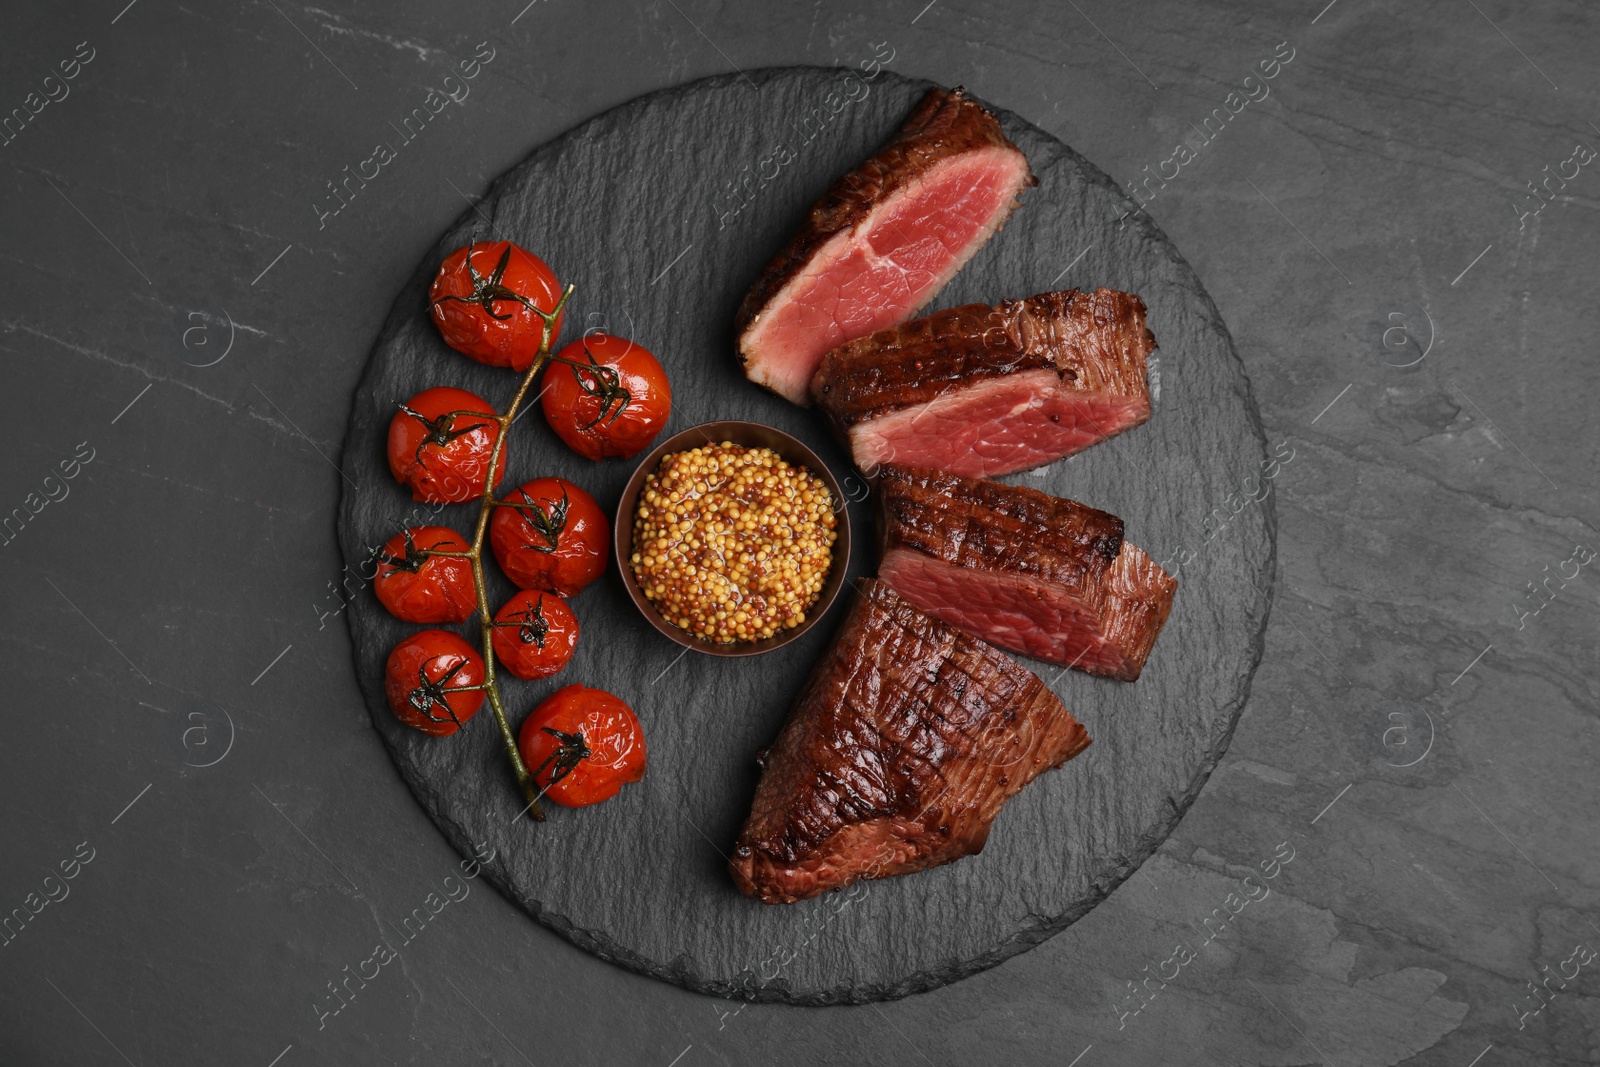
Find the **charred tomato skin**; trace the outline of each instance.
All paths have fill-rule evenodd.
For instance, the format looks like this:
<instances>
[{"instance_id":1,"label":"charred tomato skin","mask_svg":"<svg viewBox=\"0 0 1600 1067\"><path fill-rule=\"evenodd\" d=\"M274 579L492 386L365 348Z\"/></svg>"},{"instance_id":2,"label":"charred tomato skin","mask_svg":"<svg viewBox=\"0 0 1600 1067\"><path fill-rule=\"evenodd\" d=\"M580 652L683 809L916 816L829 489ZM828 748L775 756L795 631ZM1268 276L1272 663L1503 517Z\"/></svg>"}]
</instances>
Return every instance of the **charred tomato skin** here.
<instances>
[{"instance_id":1,"label":"charred tomato skin","mask_svg":"<svg viewBox=\"0 0 1600 1067\"><path fill-rule=\"evenodd\" d=\"M609 692L576 684L562 688L538 705L523 723L519 733L519 745L525 764L546 796L565 807L583 807L614 797L624 785L641 779L646 771L647 753L643 730L636 715L622 700ZM579 739L587 754L551 784L562 748Z\"/></svg>"},{"instance_id":2,"label":"charred tomato skin","mask_svg":"<svg viewBox=\"0 0 1600 1067\"><path fill-rule=\"evenodd\" d=\"M437 386L418 393L397 410L390 423L387 446L389 467L396 480L410 489L415 500L437 504L466 502L478 499L484 491L484 479L499 430L494 408L481 398L465 390ZM506 456L503 449L494 470L493 482L497 485L504 473Z\"/></svg>"},{"instance_id":3,"label":"charred tomato skin","mask_svg":"<svg viewBox=\"0 0 1600 1067\"><path fill-rule=\"evenodd\" d=\"M489 523L489 541L494 555L504 573L518 588L556 593L570 599L604 572L609 555L610 530L607 518L593 497L580 487L564 479L551 477L530 480L503 497L504 504L535 505L537 509L507 506L496 507Z\"/></svg>"},{"instance_id":4,"label":"charred tomato skin","mask_svg":"<svg viewBox=\"0 0 1600 1067\"><path fill-rule=\"evenodd\" d=\"M470 245L456 250L443 261L431 285L429 295L431 316L447 345L483 364L524 372L537 356L543 337L544 319L510 294L518 294L546 313L553 311L560 300L560 287L554 271L539 257L508 241ZM486 309L482 297L486 285L497 284L507 295L488 294L493 313ZM559 335L560 316L551 328L551 340ZM503 258L504 272L494 278Z\"/></svg>"},{"instance_id":5,"label":"charred tomato skin","mask_svg":"<svg viewBox=\"0 0 1600 1067\"><path fill-rule=\"evenodd\" d=\"M667 424L671 410L671 387L664 369L652 353L634 341L602 332L593 332L561 349L545 373L540 405L549 425L570 448L591 460L631 457L645 450Z\"/></svg>"},{"instance_id":6,"label":"charred tomato skin","mask_svg":"<svg viewBox=\"0 0 1600 1067\"><path fill-rule=\"evenodd\" d=\"M471 547L457 532L446 527L423 526L410 528L384 544L372 586L378 599L392 615L406 622L428 624L465 622L477 610L476 589L470 562L467 558L423 555L427 550L466 551Z\"/></svg>"},{"instance_id":7,"label":"charred tomato skin","mask_svg":"<svg viewBox=\"0 0 1600 1067\"><path fill-rule=\"evenodd\" d=\"M484 663L480 655L459 635L445 630L429 629L412 635L395 646L388 658L385 675L385 689L390 708L403 723L431 736L447 736L456 732L481 708L485 698L484 691L453 692L462 687L482 685L485 675Z\"/></svg>"},{"instance_id":8,"label":"charred tomato skin","mask_svg":"<svg viewBox=\"0 0 1600 1067\"><path fill-rule=\"evenodd\" d=\"M492 646L498 660L510 673L523 680L534 680L552 676L564 668L575 653L580 630L577 618L563 599L551 593L524 590L514 594L496 614L491 636Z\"/></svg>"}]
</instances>

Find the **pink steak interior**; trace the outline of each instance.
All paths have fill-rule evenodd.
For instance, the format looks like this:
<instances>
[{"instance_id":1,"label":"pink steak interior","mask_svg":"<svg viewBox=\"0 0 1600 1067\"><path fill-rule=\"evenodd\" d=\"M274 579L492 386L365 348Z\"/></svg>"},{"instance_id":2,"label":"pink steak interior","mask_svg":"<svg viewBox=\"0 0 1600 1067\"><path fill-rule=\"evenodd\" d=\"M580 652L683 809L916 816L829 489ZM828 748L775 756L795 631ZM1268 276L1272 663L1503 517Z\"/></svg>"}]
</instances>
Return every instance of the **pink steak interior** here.
<instances>
[{"instance_id":1,"label":"pink steak interior","mask_svg":"<svg viewBox=\"0 0 1600 1067\"><path fill-rule=\"evenodd\" d=\"M798 404L810 404L808 385L824 353L844 342L905 321L931 300L1004 221L1028 174L1026 161L1016 150L998 147L975 150L947 159L876 207L862 225L829 238L806 266L764 309L741 341L750 377Z\"/></svg>"},{"instance_id":2,"label":"pink steak interior","mask_svg":"<svg viewBox=\"0 0 1600 1067\"><path fill-rule=\"evenodd\" d=\"M940 469L970 477L991 477L1035 467L1074 453L1149 418L1148 398L1100 394L1064 387L1054 370L1035 370L990 379L950 392L926 405L898 410L857 424L848 432L855 462L868 472L885 463Z\"/></svg>"},{"instance_id":3,"label":"pink steak interior","mask_svg":"<svg viewBox=\"0 0 1600 1067\"><path fill-rule=\"evenodd\" d=\"M909 549L895 548L884 554L879 577L920 610L998 646L1093 674L1131 681L1136 680L1169 610L1177 584L1136 547L1125 543L1091 603L1052 585L1015 574L959 567Z\"/></svg>"}]
</instances>

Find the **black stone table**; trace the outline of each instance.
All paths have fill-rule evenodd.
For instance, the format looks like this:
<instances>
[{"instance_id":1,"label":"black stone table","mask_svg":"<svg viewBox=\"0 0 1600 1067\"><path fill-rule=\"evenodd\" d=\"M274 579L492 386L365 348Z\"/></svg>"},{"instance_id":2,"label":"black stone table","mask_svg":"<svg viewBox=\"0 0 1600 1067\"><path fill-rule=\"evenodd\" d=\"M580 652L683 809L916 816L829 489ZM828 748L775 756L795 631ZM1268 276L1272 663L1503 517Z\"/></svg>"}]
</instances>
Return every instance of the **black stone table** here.
<instances>
[{"instance_id":1,"label":"black stone table","mask_svg":"<svg viewBox=\"0 0 1600 1067\"><path fill-rule=\"evenodd\" d=\"M1594 849L1597 674L1596 277L1594 20L1581 5L1149 4L714 4L298 5L211 6L116 0L11 12L4 40L5 289L0 313L10 444L3 480L6 713L0 1060L9 1064L644 1063L1428 1064L1452 1067L1593 1062L1600 881ZM335 542L339 452L359 375L392 302L434 240L531 148L624 100L697 78L795 64L861 67L863 61L969 89L1039 125L1137 192L1215 300L1249 374L1272 455L1279 552L1262 660L1227 753L1172 837L1085 919L1025 954L933 992L860 1007L739 1006L597 961L508 904L438 833L394 770L357 687L343 605L361 592ZM1148 549L1228 552L1226 529L1205 542ZM706 174L708 200L735 176ZM1093 278L1092 248L1070 280Z\"/></svg>"}]
</instances>

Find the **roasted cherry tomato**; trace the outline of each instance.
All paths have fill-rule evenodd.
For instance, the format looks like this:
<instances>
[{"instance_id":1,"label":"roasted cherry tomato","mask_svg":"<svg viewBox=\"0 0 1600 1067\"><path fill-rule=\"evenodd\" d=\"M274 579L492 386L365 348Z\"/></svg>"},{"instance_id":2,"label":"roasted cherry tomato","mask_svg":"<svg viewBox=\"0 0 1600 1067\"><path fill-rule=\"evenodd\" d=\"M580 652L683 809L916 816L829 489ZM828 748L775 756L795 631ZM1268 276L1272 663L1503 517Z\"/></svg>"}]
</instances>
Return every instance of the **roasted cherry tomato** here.
<instances>
[{"instance_id":1,"label":"roasted cherry tomato","mask_svg":"<svg viewBox=\"0 0 1600 1067\"><path fill-rule=\"evenodd\" d=\"M455 733L479 710L485 699L484 691L455 692L460 688L482 685L485 675L484 663L480 655L461 637L449 631L429 629L408 637L391 651L386 668L386 694L390 707L402 722L429 735L444 736Z\"/></svg>"},{"instance_id":2,"label":"roasted cherry tomato","mask_svg":"<svg viewBox=\"0 0 1600 1067\"><path fill-rule=\"evenodd\" d=\"M594 498L582 488L561 478L541 478L527 482L506 496L489 522L489 538L492 550L503 571L519 588L552 592L564 597L574 596L604 571L609 553L609 523Z\"/></svg>"},{"instance_id":3,"label":"roasted cherry tomato","mask_svg":"<svg viewBox=\"0 0 1600 1067\"><path fill-rule=\"evenodd\" d=\"M590 459L632 456L646 449L667 423L671 408L671 391L664 369L652 354L642 346L624 338L596 332L562 348L545 372L541 404L549 425L571 449Z\"/></svg>"},{"instance_id":4,"label":"roasted cherry tomato","mask_svg":"<svg viewBox=\"0 0 1600 1067\"><path fill-rule=\"evenodd\" d=\"M560 301L560 286L553 271L540 258L508 241L459 248L443 261L429 291L432 316L446 343L478 362L524 371L531 365L541 346L546 321L534 309L550 314ZM549 332L552 342L559 333L559 315Z\"/></svg>"},{"instance_id":5,"label":"roasted cherry tomato","mask_svg":"<svg viewBox=\"0 0 1600 1067\"><path fill-rule=\"evenodd\" d=\"M480 498L498 432L494 410L486 401L467 391L446 387L437 387L423 391L401 406L390 423L387 450L389 465L396 480L410 488L416 500L432 503L460 503ZM506 458L503 449L492 479L497 485L503 475Z\"/></svg>"},{"instance_id":6,"label":"roasted cherry tomato","mask_svg":"<svg viewBox=\"0 0 1600 1067\"><path fill-rule=\"evenodd\" d=\"M515 676L527 680L540 679L556 674L566 666L574 654L579 634L578 620L564 600L552 594L533 591L521 591L514 595L496 614L491 636L492 646L499 661Z\"/></svg>"},{"instance_id":7,"label":"roasted cherry tomato","mask_svg":"<svg viewBox=\"0 0 1600 1067\"><path fill-rule=\"evenodd\" d=\"M414 623L460 623L469 618L477 608L475 585L470 560L460 557L430 555L433 551L466 552L470 546L455 531L445 527L425 526L409 528L387 542L376 558L379 564L373 580L374 591L385 608L397 618Z\"/></svg>"},{"instance_id":8,"label":"roasted cherry tomato","mask_svg":"<svg viewBox=\"0 0 1600 1067\"><path fill-rule=\"evenodd\" d=\"M518 743L525 763L546 796L566 807L581 807L615 797L623 785L640 780L644 776L647 755L643 731L635 714L623 701L609 692L572 684L555 692L534 709L521 726Z\"/></svg>"}]
</instances>

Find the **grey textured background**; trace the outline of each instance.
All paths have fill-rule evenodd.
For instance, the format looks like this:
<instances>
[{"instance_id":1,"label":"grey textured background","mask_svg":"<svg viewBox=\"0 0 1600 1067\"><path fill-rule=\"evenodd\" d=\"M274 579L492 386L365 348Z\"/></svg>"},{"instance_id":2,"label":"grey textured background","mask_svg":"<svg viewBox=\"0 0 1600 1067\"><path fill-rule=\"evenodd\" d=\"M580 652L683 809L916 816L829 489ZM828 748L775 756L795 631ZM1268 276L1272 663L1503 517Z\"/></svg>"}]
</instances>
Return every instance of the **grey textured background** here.
<instances>
[{"instance_id":1,"label":"grey textured background","mask_svg":"<svg viewBox=\"0 0 1600 1067\"><path fill-rule=\"evenodd\" d=\"M1199 791L1233 729L1261 653L1272 564L1270 500L1235 515L1209 552L1184 567L1181 591L1154 654L1136 686L1033 663L1096 740L1089 751L1008 803L979 859L789 907L764 907L739 895L724 868L756 788L755 752L770 744L852 597L799 641L754 660L693 655L653 631L629 600L614 567L572 601L583 631L573 662L555 679L501 688L514 722L557 687L578 682L613 690L640 714L650 751L649 774L612 803L577 814L554 808L541 828L513 821L526 803L513 786L499 735L488 720L443 743L397 722L381 684L389 650L417 627L394 620L369 593L356 596L346 613L373 722L417 796L463 855L482 842L503 853L487 873L541 920L608 959L705 991L814 1003L855 1002L927 990L1025 950L1087 912L1153 852ZM861 93L724 227L704 196L705 174L730 173L772 151L775 133L841 88L837 69L792 67L715 76L632 101L537 149L427 250L397 298L358 390L340 464L353 483L340 502L340 534L347 564L356 572L415 506L387 469L384 446L396 403L427 384L447 383L503 403L516 378L464 359L444 344L425 312L426 288L444 255L483 234L536 246L563 278L587 287L571 298L570 338L586 323L612 322L659 354L675 386L669 433L725 417L774 425L809 442L849 492L857 539L849 573L876 573L873 500L821 418L750 384L734 359L733 314L753 278L836 177L887 139L930 86L885 70L853 88ZM1117 220L1131 210L1107 176L1022 119L1004 112L1000 119L1039 177L1020 211L936 299L942 307L1090 282L1142 294L1163 352L1151 421L1073 458L1012 479L1115 511L1135 544L1181 543L1243 476L1261 470L1264 441L1240 362L1198 280L1146 218ZM567 449L535 416L518 422L508 444L507 485L555 474L588 488L611 515L635 462L592 463ZM469 530L476 504L440 512L439 519ZM491 605L512 591L489 563Z\"/></svg>"},{"instance_id":2,"label":"grey textured background","mask_svg":"<svg viewBox=\"0 0 1600 1067\"><path fill-rule=\"evenodd\" d=\"M0 86L11 109L84 39L95 59L5 148L3 333L9 440L0 509L64 489L5 546L4 908L19 907L83 841L95 857L0 953L0 1059L7 1063L726 1063L1430 1064L1594 1063L1600 1043L1593 964L1537 1003L1526 986L1600 938L1595 845L1596 574L1584 567L1535 615L1527 584L1571 570L1577 543L1596 548L1594 294L1598 176L1587 166L1519 229L1523 185L1597 140L1593 11L1574 2L1028 4L575 4L431 5L114 3L7 12ZM1280 565L1265 658L1227 759L1161 852L1082 923L1024 956L940 991L873 1008L734 1007L599 963L526 919L477 881L319 1032L312 1004L389 924L437 892L458 861L405 791L361 707L339 608L335 452L363 354L420 254L488 180L555 133L639 93L705 74L786 63L856 63L888 41L894 70L959 83L1029 117L1122 180L1157 162L1285 39L1296 58L1151 204L1151 212L1198 271L1237 338L1272 445L1294 451L1275 481ZM484 38L499 51L457 106L320 231L312 202ZM1283 841L1296 857L1136 1016L1127 983L1155 972ZM66 485L42 481L82 441L95 457Z\"/></svg>"}]
</instances>

